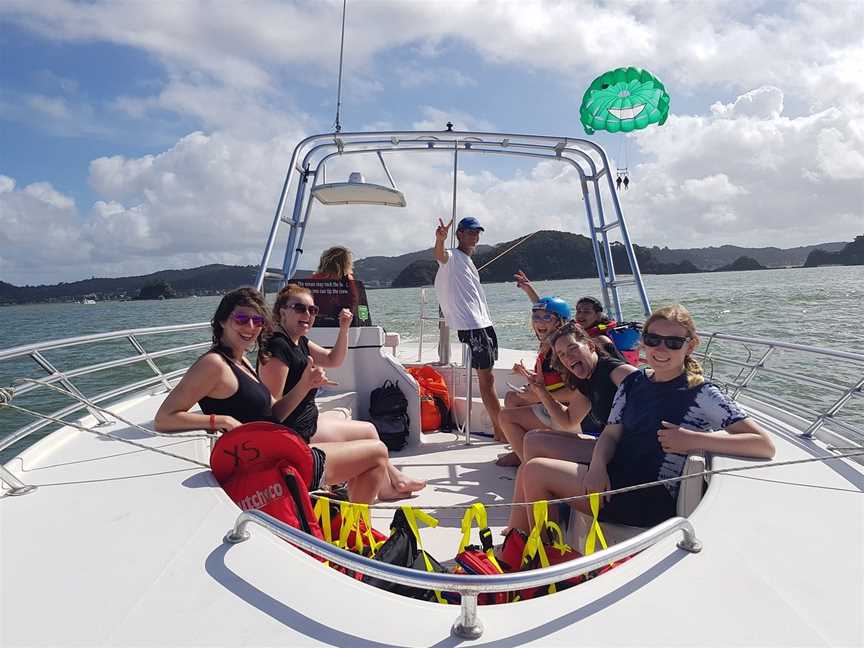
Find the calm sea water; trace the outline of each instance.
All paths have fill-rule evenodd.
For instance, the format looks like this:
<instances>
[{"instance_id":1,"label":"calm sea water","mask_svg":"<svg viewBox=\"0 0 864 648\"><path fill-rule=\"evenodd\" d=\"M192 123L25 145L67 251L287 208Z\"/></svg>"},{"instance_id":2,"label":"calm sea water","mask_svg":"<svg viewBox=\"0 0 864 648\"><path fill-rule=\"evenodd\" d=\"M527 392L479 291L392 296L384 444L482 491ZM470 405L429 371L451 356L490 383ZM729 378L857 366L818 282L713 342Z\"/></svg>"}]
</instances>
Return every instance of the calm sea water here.
<instances>
[{"instance_id":1,"label":"calm sea water","mask_svg":"<svg viewBox=\"0 0 864 648\"><path fill-rule=\"evenodd\" d=\"M864 270L860 267L827 267L727 273L645 276L646 289L653 306L677 302L687 305L701 330L729 332L864 353ZM5 348L42 341L123 329L208 321L218 302L218 296L164 301L103 302L92 305L70 304L41 304L0 308L3 334L0 347ZM529 328L527 299L513 284L488 284L485 288L501 345L513 348L534 348L537 343ZM419 289L368 290L369 303L374 323L401 334L403 340L416 340L418 333ZM58 368L68 369L131 353L130 343L122 341L84 349L74 348L45 354ZM834 375L850 380L863 371L840 362L793 357L784 360L782 353L771 364L807 375ZM538 293L560 295L572 303L582 295L598 295L597 279L535 282ZM95 394L113 384L149 375L146 367L120 369L116 374L75 381L85 394ZM9 386L15 378L45 376L30 360L0 364L0 386ZM148 351L209 338L206 333L141 339ZM800 399L815 399L814 404L829 403L833 395L813 396L798 386L785 384L775 377L764 377L766 387L789 390ZM28 421L7 410L0 413L0 438ZM643 319L635 294L624 291L625 319ZM197 355L156 362L163 370L182 367ZM46 411L63 400L44 397L27 405ZM853 418L864 421L861 397L845 408ZM736 372L712 366L707 368L717 378L734 377ZM434 290L428 289L427 315L436 313ZM736 347L734 357L762 352Z\"/></svg>"}]
</instances>

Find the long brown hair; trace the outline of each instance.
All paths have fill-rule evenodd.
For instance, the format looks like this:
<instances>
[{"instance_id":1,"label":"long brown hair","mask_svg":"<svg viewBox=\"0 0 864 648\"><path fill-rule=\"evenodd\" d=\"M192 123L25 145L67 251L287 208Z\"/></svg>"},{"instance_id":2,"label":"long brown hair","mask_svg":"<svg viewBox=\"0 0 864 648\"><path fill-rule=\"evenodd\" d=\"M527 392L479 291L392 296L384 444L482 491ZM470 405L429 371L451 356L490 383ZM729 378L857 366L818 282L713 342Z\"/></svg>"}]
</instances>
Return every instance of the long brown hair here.
<instances>
[{"instance_id":1,"label":"long brown hair","mask_svg":"<svg viewBox=\"0 0 864 648\"><path fill-rule=\"evenodd\" d=\"M579 343L585 343L597 354L598 359L609 355L595 338L590 337L580 324L574 320L570 320L557 329L546 338L552 354L551 366L563 376L571 389L577 389L584 394L588 395L588 380L577 378L559 359L555 349L556 342L563 337L572 337Z\"/></svg>"},{"instance_id":2,"label":"long brown hair","mask_svg":"<svg viewBox=\"0 0 864 648\"><path fill-rule=\"evenodd\" d=\"M316 273L327 275L335 279L346 279L353 270L353 257L351 251L347 247L341 246L334 246L323 251L321 255L318 268Z\"/></svg>"},{"instance_id":3,"label":"long brown hair","mask_svg":"<svg viewBox=\"0 0 864 648\"><path fill-rule=\"evenodd\" d=\"M272 314L272 318L276 325L275 329L281 329L281 311L289 302L294 297L301 294L312 294L308 288L296 284L290 283L284 286L277 294L273 307ZM272 329L267 336L263 338L258 354L258 361L264 365L272 356L268 348L268 343L273 334Z\"/></svg>"},{"instance_id":4,"label":"long brown hair","mask_svg":"<svg viewBox=\"0 0 864 648\"><path fill-rule=\"evenodd\" d=\"M643 326L643 334L649 332L650 325L659 320L663 320L675 323L685 328L687 336L698 342L699 338L697 334L695 322L692 316L684 306L679 304L672 304L653 311ZM688 353L684 361L684 368L686 373L688 389L697 387L705 382L702 366Z\"/></svg>"},{"instance_id":5,"label":"long brown hair","mask_svg":"<svg viewBox=\"0 0 864 648\"><path fill-rule=\"evenodd\" d=\"M231 291L225 294L219 304L211 320L212 339L214 348L222 348L222 336L224 332L223 323L227 321L234 309L238 307L247 307L252 308L265 318L265 322L259 333L258 344L269 335L272 330L272 325L267 306L262 295L256 288L249 286L244 286Z\"/></svg>"}]
</instances>

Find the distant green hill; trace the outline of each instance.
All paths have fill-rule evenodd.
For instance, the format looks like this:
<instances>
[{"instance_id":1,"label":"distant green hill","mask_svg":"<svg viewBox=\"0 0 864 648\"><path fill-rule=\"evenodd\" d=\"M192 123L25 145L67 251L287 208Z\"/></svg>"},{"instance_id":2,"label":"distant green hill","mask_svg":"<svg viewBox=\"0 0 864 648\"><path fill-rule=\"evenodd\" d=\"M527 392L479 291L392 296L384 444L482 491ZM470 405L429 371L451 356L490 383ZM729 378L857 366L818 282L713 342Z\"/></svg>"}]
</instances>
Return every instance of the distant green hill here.
<instances>
[{"instance_id":1,"label":"distant green hill","mask_svg":"<svg viewBox=\"0 0 864 648\"><path fill-rule=\"evenodd\" d=\"M532 280L548 280L595 277L597 273L591 240L585 236L566 232L544 230L538 232L529 239L479 272L483 282L511 282L514 272L523 270ZM429 285L433 282L437 266L430 249L427 257L414 260L392 281L392 287L407 287ZM649 249L635 246L636 258L642 272L650 274L671 274L702 271L690 262L663 263L654 258ZM475 253L474 260L478 269L518 242L522 238L500 243L485 252ZM612 244L613 259L618 272L625 274L632 272L624 245Z\"/></svg>"},{"instance_id":2,"label":"distant green hill","mask_svg":"<svg viewBox=\"0 0 864 648\"><path fill-rule=\"evenodd\" d=\"M741 256L732 263L715 269L714 272L742 271L759 270L763 270L767 268L751 257Z\"/></svg>"},{"instance_id":3,"label":"distant green hill","mask_svg":"<svg viewBox=\"0 0 864 648\"><path fill-rule=\"evenodd\" d=\"M405 270L416 261L434 259L432 247L426 249L392 257L382 256L376 256L366 257L355 261L354 266L355 276L363 280L367 287L389 286L401 272ZM480 245L476 252L481 253L492 249L492 246Z\"/></svg>"},{"instance_id":4,"label":"distant green hill","mask_svg":"<svg viewBox=\"0 0 864 648\"><path fill-rule=\"evenodd\" d=\"M145 286L164 283L163 291L169 289L178 296L216 294L254 282L257 267L213 264L195 268L176 270L165 270L147 275L116 278L96 278L52 285L16 286L0 281L0 304L79 300L85 296L93 296L97 299L131 299L139 296ZM847 244L833 243L782 250L775 248L742 248L734 246L672 250L665 248L633 246L641 272L645 274L668 274L701 272L732 265L726 269L754 269L787 265L785 261L798 258L802 250L809 250L805 266L840 264L857 265L864 263L864 235ZM533 280L545 280L596 277L596 268L591 241L586 236L543 229L482 271L481 278L484 282L508 282L517 270L524 270ZM393 257L375 256L355 261L355 274L370 287L392 286L399 287L432 284L437 267L432 248ZM522 238L491 245L479 246L474 261L479 268ZM614 242L611 247L616 269L621 274L631 273L630 265L623 245ZM297 271L297 277L309 276L310 271ZM741 257L749 257L749 261L741 261Z\"/></svg>"},{"instance_id":5,"label":"distant green hill","mask_svg":"<svg viewBox=\"0 0 864 648\"><path fill-rule=\"evenodd\" d=\"M789 267L795 267L803 265L809 253L817 249L833 252L841 250L846 244L842 242L829 242L813 245L783 249L775 247L750 248L731 245L726 245L714 247L679 249L661 248L656 246L648 248L658 261L666 263L689 261L701 268L712 270L732 263L742 256L750 257L762 265L770 268Z\"/></svg>"},{"instance_id":6,"label":"distant green hill","mask_svg":"<svg viewBox=\"0 0 864 648\"><path fill-rule=\"evenodd\" d=\"M856 237L853 242L848 243L842 250L834 252L826 252L822 250L814 250L808 256L803 267L814 267L822 265L864 265L864 235Z\"/></svg>"}]
</instances>

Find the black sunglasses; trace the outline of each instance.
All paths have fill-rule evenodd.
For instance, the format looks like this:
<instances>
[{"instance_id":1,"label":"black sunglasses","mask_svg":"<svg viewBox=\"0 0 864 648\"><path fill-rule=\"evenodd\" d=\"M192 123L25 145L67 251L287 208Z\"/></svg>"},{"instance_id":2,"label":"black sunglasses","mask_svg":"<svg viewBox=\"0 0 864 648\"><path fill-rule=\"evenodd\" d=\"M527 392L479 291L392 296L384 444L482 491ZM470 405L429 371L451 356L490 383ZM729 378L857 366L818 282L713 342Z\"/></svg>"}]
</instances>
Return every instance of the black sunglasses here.
<instances>
[{"instance_id":1,"label":"black sunglasses","mask_svg":"<svg viewBox=\"0 0 864 648\"><path fill-rule=\"evenodd\" d=\"M314 305L308 305L301 303L291 303L286 305L287 308L290 308L297 313L307 313L312 316L317 316L320 310L318 306Z\"/></svg>"},{"instance_id":2,"label":"black sunglasses","mask_svg":"<svg viewBox=\"0 0 864 648\"><path fill-rule=\"evenodd\" d=\"M658 347L662 342L669 350L680 350L691 337L673 336L663 336L653 333L646 333L648 332L642 334L642 340L645 345L649 347Z\"/></svg>"}]
</instances>

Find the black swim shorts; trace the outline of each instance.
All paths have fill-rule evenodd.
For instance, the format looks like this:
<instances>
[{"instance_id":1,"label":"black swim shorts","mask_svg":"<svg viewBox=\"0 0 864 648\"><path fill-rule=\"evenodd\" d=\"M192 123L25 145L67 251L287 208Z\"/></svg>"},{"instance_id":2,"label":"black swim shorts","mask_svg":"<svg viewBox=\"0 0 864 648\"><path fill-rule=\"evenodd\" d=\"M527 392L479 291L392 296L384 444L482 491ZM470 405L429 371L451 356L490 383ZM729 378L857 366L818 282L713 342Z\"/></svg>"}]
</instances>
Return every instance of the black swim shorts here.
<instances>
[{"instance_id":1,"label":"black swim shorts","mask_svg":"<svg viewBox=\"0 0 864 648\"><path fill-rule=\"evenodd\" d=\"M311 447L312 461L312 477L308 487L310 491L320 490L326 486L323 482L325 469L326 455L324 451L316 447Z\"/></svg>"},{"instance_id":2,"label":"black swim shorts","mask_svg":"<svg viewBox=\"0 0 864 648\"><path fill-rule=\"evenodd\" d=\"M458 330L458 339L463 343L468 345L470 349L472 366L475 369L492 369L498 357L498 346L497 337L493 327L491 326L483 329Z\"/></svg>"}]
</instances>

